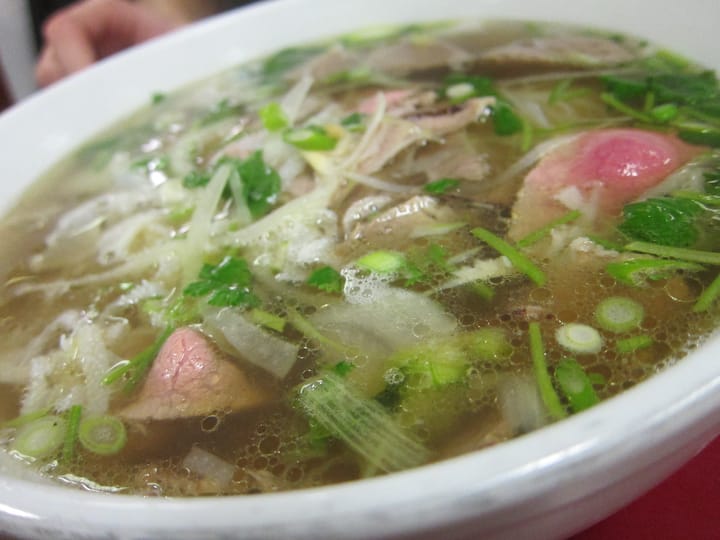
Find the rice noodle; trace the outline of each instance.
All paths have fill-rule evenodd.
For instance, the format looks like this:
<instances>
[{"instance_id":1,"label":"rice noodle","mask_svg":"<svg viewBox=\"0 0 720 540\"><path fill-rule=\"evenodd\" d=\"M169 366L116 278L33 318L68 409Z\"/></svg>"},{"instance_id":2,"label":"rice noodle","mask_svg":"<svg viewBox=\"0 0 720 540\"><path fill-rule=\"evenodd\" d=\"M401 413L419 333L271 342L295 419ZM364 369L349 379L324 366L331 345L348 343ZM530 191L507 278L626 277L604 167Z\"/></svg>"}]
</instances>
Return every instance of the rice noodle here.
<instances>
[{"instance_id":1,"label":"rice noodle","mask_svg":"<svg viewBox=\"0 0 720 540\"><path fill-rule=\"evenodd\" d=\"M332 195L333 190L323 186L319 186L309 193L292 200L246 227L230 235L229 239L233 244L243 246L251 246L260 242L263 238L271 233L281 234L282 229L297 220L304 222L312 222L320 213L325 211L327 205Z\"/></svg>"},{"instance_id":2,"label":"rice noodle","mask_svg":"<svg viewBox=\"0 0 720 540\"><path fill-rule=\"evenodd\" d=\"M373 141L385 115L386 107L386 100L383 92L378 92L377 97L377 105L374 114L370 119L364 134L349 157L340 165L340 170L351 170L357 163L360 158Z\"/></svg>"},{"instance_id":3,"label":"rice noodle","mask_svg":"<svg viewBox=\"0 0 720 540\"><path fill-rule=\"evenodd\" d=\"M96 285L117 281L122 281L145 272L149 268L157 264L160 271L164 273L172 273L176 266L177 253L173 245L165 245L144 251L134 256L128 261L107 271L83 276L76 278L43 283L21 283L12 289L12 293L15 297L37 292L41 292L50 297L62 295L75 286Z\"/></svg>"},{"instance_id":4,"label":"rice noodle","mask_svg":"<svg viewBox=\"0 0 720 540\"><path fill-rule=\"evenodd\" d=\"M396 193L414 193L419 192L419 188L415 186L409 186L385 181L373 176L350 172L345 172L343 175L348 179L375 189Z\"/></svg>"},{"instance_id":5,"label":"rice noodle","mask_svg":"<svg viewBox=\"0 0 720 540\"><path fill-rule=\"evenodd\" d=\"M537 145L495 178L495 183L502 184L519 175L523 172L531 167L543 157L558 148L574 140L580 134L571 134L553 138Z\"/></svg>"},{"instance_id":6,"label":"rice noodle","mask_svg":"<svg viewBox=\"0 0 720 540\"><path fill-rule=\"evenodd\" d=\"M306 98L308 93L314 82L313 77L305 73L301 78L287 93L280 102L280 106L285 114L291 126L294 124L298 118L302 105Z\"/></svg>"},{"instance_id":7,"label":"rice noodle","mask_svg":"<svg viewBox=\"0 0 720 540\"><path fill-rule=\"evenodd\" d=\"M143 235L144 245L154 245L149 237L154 237L155 240L166 240L170 238L171 229L161 223L165 214L160 210L151 210L138 214L132 215L105 230L96 243L98 247L97 259L100 264L105 265L111 264L119 260L126 260L131 254L133 244L139 237Z\"/></svg>"},{"instance_id":8,"label":"rice noodle","mask_svg":"<svg viewBox=\"0 0 720 540\"><path fill-rule=\"evenodd\" d=\"M232 170L229 165L223 165L217 170L204 190L201 198L198 202L192 218L188 226L188 233L182 251L183 282L188 283L196 277L203 263L204 253L210 234L210 228L220 200Z\"/></svg>"},{"instance_id":9,"label":"rice noodle","mask_svg":"<svg viewBox=\"0 0 720 540\"><path fill-rule=\"evenodd\" d=\"M49 324L43 328L41 332L32 338L24 348L14 348L6 349L0 356L0 383L27 384L30 370L30 361L39 355L50 346L53 340L56 344L60 334L71 331L81 320L82 314L76 310L66 310L61 313Z\"/></svg>"}]
</instances>

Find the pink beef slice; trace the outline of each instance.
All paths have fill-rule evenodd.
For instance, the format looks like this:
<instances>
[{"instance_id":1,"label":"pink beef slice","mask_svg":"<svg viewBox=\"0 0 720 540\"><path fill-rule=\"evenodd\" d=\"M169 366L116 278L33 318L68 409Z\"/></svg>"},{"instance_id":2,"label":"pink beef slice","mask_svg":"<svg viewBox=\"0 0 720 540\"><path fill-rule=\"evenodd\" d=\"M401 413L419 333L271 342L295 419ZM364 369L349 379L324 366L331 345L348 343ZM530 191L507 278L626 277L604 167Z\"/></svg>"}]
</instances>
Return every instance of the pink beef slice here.
<instances>
[{"instance_id":1,"label":"pink beef slice","mask_svg":"<svg viewBox=\"0 0 720 540\"><path fill-rule=\"evenodd\" d=\"M218 411L237 411L258 406L270 399L269 393L263 388L251 383L250 379L240 368L217 352L202 334L190 328L181 328L172 333L159 352L135 401L120 411L118 416L130 420L163 420L203 416Z\"/></svg>"},{"instance_id":2,"label":"pink beef slice","mask_svg":"<svg viewBox=\"0 0 720 540\"><path fill-rule=\"evenodd\" d=\"M659 184L670 174L705 149L688 145L671 135L628 128L601 130L586 132L544 157L525 179L512 212L513 216L509 236L516 240L561 216L571 208L579 208L587 222L602 223L619 216L624 205L642 196L645 192Z\"/></svg>"}]
</instances>

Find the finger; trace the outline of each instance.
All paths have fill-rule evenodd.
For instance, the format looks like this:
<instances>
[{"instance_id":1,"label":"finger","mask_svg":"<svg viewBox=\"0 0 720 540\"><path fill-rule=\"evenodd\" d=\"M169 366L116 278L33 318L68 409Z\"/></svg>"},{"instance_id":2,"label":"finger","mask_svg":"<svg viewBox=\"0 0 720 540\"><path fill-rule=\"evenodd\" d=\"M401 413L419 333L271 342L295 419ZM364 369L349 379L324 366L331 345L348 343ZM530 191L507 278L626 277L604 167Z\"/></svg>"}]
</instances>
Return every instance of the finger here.
<instances>
[{"instance_id":1,"label":"finger","mask_svg":"<svg viewBox=\"0 0 720 540\"><path fill-rule=\"evenodd\" d=\"M35 77L37 82L40 87L46 87L67 75L62 69L58 61L55 53L53 49L49 47L45 47L42 52L36 66L35 73Z\"/></svg>"},{"instance_id":2,"label":"finger","mask_svg":"<svg viewBox=\"0 0 720 540\"><path fill-rule=\"evenodd\" d=\"M48 59L39 71L44 80L52 81L58 78L83 69L97 60L123 49L161 34L175 27L175 23L141 6L121 0L84 0L57 12L44 27L46 47L53 52L54 60Z\"/></svg>"},{"instance_id":3,"label":"finger","mask_svg":"<svg viewBox=\"0 0 720 540\"><path fill-rule=\"evenodd\" d=\"M46 42L49 48L53 53L61 71L66 74L73 73L93 63L97 58L91 36L81 22L69 12L64 17L62 12L51 19L46 25L44 31Z\"/></svg>"}]
</instances>

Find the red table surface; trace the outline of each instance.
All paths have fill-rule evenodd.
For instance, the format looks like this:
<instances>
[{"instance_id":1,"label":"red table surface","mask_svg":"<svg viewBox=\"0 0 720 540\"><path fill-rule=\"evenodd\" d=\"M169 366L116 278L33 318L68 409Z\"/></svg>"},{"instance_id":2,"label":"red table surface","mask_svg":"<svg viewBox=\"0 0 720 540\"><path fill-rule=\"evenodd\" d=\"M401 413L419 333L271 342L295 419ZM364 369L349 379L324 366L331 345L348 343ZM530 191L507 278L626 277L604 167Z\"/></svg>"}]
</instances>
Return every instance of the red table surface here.
<instances>
[{"instance_id":1,"label":"red table surface","mask_svg":"<svg viewBox=\"0 0 720 540\"><path fill-rule=\"evenodd\" d=\"M572 537L572 540L606 540L610 539L655 540L689 540L720 539L720 437L718 437L697 456L682 468L656 487L626 507L587 530Z\"/></svg>"}]
</instances>

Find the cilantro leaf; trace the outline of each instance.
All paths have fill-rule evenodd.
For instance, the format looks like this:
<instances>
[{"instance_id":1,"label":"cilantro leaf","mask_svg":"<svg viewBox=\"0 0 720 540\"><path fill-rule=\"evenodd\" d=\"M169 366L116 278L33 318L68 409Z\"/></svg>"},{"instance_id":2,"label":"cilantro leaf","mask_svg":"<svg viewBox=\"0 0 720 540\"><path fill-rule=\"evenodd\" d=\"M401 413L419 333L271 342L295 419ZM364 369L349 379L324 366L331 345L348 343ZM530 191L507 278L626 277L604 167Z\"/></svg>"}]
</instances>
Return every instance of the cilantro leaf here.
<instances>
[{"instance_id":1,"label":"cilantro leaf","mask_svg":"<svg viewBox=\"0 0 720 540\"><path fill-rule=\"evenodd\" d=\"M185 176L182 181L183 188L191 189L195 189L201 187L203 187L209 183L210 179L210 175L206 173L196 171L192 171Z\"/></svg>"},{"instance_id":2,"label":"cilantro leaf","mask_svg":"<svg viewBox=\"0 0 720 540\"><path fill-rule=\"evenodd\" d=\"M720 169L710 172L704 174L704 188L706 193L710 195L720 195Z\"/></svg>"},{"instance_id":3,"label":"cilantro leaf","mask_svg":"<svg viewBox=\"0 0 720 540\"><path fill-rule=\"evenodd\" d=\"M351 362L343 360L339 362L333 366L333 371L342 377L344 377L352 371L356 366Z\"/></svg>"},{"instance_id":4,"label":"cilantro leaf","mask_svg":"<svg viewBox=\"0 0 720 540\"><path fill-rule=\"evenodd\" d=\"M204 264L199 274L199 280L191 283L184 288L183 295L193 297L203 297L209 295L208 304L221 307L232 306L240 306L253 307L259 304L258 298L251 292L250 287L252 280L252 275L245 260L227 256L218 265Z\"/></svg>"},{"instance_id":5,"label":"cilantro leaf","mask_svg":"<svg viewBox=\"0 0 720 540\"><path fill-rule=\"evenodd\" d=\"M507 103L501 100L497 100L495 105L491 106L492 112L492 117L495 134L502 136L513 135L523 130L523 122L514 111L512 107Z\"/></svg>"},{"instance_id":6,"label":"cilantro leaf","mask_svg":"<svg viewBox=\"0 0 720 540\"><path fill-rule=\"evenodd\" d=\"M258 150L239 164L237 169L243 183L243 190L250 211L254 219L264 215L275 202L281 187L281 180L278 173L264 162L262 152Z\"/></svg>"},{"instance_id":7,"label":"cilantro leaf","mask_svg":"<svg viewBox=\"0 0 720 540\"><path fill-rule=\"evenodd\" d=\"M713 71L689 71L688 65L676 66L662 64L659 71L652 71L644 77L622 77L608 76L602 78L608 91L602 94L603 101L620 112L642 122L672 126L677 129L679 138L692 144L720 147L720 86Z\"/></svg>"},{"instance_id":8,"label":"cilantro leaf","mask_svg":"<svg viewBox=\"0 0 720 540\"><path fill-rule=\"evenodd\" d=\"M428 183L423 186L423 190L427 193L434 194L443 194L451 190L456 188L460 183L459 179L449 178L441 178L441 179L434 181Z\"/></svg>"},{"instance_id":9,"label":"cilantro leaf","mask_svg":"<svg viewBox=\"0 0 720 540\"><path fill-rule=\"evenodd\" d=\"M327 292L342 292L344 285L344 279L340 273L330 266L325 266L314 271L307 280L307 284Z\"/></svg>"},{"instance_id":10,"label":"cilantro leaf","mask_svg":"<svg viewBox=\"0 0 720 540\"><path fill-rule=\"evenodd\" d=\"M206 126L227 118L241 114L244 110L243 105L234 105L230 103L229 99L225 98L220 101L208 112L199 120L198 125L201 126Z\"/></svg>"},{"instance_id":11,"label":"cilantro leaf","mask_svg":"<svg viewBox=\"0 0 720 540\"><path fill-rule=\"evenodd\" d=\"M630 239L677 247L689 247L695 245L699 236L699 232L696 222L697 218L702 212L702 207L692 200L677 198L662 198L647 200L626 205L623 210L624 221L617 228Z\"/></svg>"},{"instance_id":12,"label":"cilantro leaf","mask_svg":"<svg viewBox=\"0 0 720 540\"><path fill-rule=\"evenodd\" d=\"M473 97L488 96L497 96L497 92L494 85L494 81L488 77L463 74L464 73L454 73L449 75L445 78L443 87L440 90L440 95L448 100L453 104L461 103Z\"/></svg>"},{"instance_id":13,"label":"cilantro leaf","mask_svg":"<svg viewBox=\"0 0 720 540\"><path fill-rule=\"evenodd\" d=\"M656 99L660 102L672 102L680 104L699 104L718 97L718 84L712 71L705 71L700 73L673 73L651 76L648 81L649 90L655 94Z\"/></svg>"},{"instance_id":14,"label":"cilantro leaf","mask_svg":"<svg viewBox=\"0 0 720 540\"><path fill-rule=\"evenodd\" d=\"M207 280L227 285L249 286L251 284L252 276L245 260L232 257L225 257L219 264L214 266L207 264L203 265L199 275L201 279Z\"/></svg>"},{"instance_id":15,"label":"cilantro leaf","mask_svg":"<svg viewBox=\"0 0 720 540\"><path fill-rule=\"evenodd\" d=\"M185 188L194 189L206 186L220 166L228 164L236 170L242 182L242 195L253 218L257 218L266 214L275 203L281 188L281 178L275 170L264 162L262 151L258 150L244 160L227 157L220 158L213 170L206 172L193 171L184 177L182 183ZM228 198L232 196L232 191L227 185L223 193L223 197Z\"/></svg>"},{"instance_id":16,"label":"cilantro leaf","mask_svg":"<svg viewBox=\"0 0 720 540\"><path fill-rule=\"evenodd\" d=\"M497 97L496 103L491 107L494 130L495 134L502 136L513 135L523 130L523 122L508 102L502 99L495 86L493 79L488 77L471 75L460 73L452 73L445 78L444 85L439 91L440 96L446 99L452 104L459 104L473 97L486 96L493 96Z\"/></svg>"},{"instance_id":17,"label":"cilantro leaf","mask_svg":"<svg viewBox=\"0 0 720 540\"><path fill-rule=\"evenodd\" d=\"M356 131L360 131L363 127L365 115L359 112L355 112L347 116L341 120L340 124L347 130L352 132Z\"/></svg>"},{"instance_id":18,"label":"cilantro leaf","mask_svg":"<svg viewBox=\"0 0 720 540\"><path fill-rule=\"evenodd\" d=\"M266 59L262 67L262 71L265 76L269 78L276 78L292 68L308 60L312 57L323 51L324 47L294 47L283 49Z\"/></svg>"}]
</instances>

